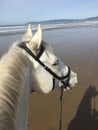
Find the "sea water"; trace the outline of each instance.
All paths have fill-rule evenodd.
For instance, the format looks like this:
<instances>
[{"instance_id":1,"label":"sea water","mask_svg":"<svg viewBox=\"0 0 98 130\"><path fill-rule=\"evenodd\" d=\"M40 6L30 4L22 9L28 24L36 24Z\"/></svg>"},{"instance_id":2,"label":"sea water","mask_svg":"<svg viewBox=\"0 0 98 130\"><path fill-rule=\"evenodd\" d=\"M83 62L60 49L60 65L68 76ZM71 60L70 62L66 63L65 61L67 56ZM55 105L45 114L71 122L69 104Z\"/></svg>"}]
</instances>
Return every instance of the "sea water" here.
<instances>
[{"instance_id":1,"label":"sea water","mask_svg":"<svg viewBox=\"0 0 98 130\"><path fill-rule=\"evenodd\" d=\"M54 47L56 44L56 48L63 48L64 46L65 52L69 54L69 51L76 50L76 48L82 48L82 50L88 49L90 45L94 45L98 43L98 25L98 21L90 21L88 22L83 22L65 23L65 24L61 22L62 23L45 23L43 24L42 22L43 34L43 40L50 44L52 44ZM8 50L9 47L16 41L21 41L24 33L26 32L27 28L28 25L23 25L19 26L13 25L15 26L0 26L0 55L1 55ZM32 30L34 34L37 28L37 24L33 25L32 26Z\"/></svg>"},{"instance_id":2,"label":"sea water","mask_svg":"<svg viewBox=\"0 0 98 130\"><path fill-rule=\"evenodd\" d=\"M63 21L55 22L54 21L52 22L53 21L47 22L41 22L41 24L41 25L44 30L48 30L62 28L68 28L86 26L98 26L98 21L86 21L74 22L72 21L71 23L71 21L67 23L62 20ZM12 34L21 33L25 32L27 29L27 27L29 23L28 24L22 25L9 25L3 26L5 25L1 26L0 27L0 35L6 35L4 34L8 35ZM35 23L32 25L32 29L34 32L37 28L37 26L40 22L38 23L39 22Z\"/></svg>"}]
</instances>

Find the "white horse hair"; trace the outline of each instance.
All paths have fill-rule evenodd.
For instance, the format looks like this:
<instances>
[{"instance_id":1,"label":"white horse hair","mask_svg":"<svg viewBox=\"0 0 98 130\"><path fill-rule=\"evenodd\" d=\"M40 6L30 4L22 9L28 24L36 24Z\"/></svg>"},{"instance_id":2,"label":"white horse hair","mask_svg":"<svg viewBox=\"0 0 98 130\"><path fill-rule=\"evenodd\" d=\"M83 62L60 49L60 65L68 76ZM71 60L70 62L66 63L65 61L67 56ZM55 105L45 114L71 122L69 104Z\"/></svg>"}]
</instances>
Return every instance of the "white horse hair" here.
<instances>
[{"instance_id":1,"label":"white horse hair","mask_svg":"<svg viewBox=\"0 0 98 130\"><path fill-rule=\"evenodd\" d=\"M12 46L6 54L1 58L0 63L0 130L27 130L28 119L28 115L29 97L31 90L34 90L38 92L48 93L52 90L53 84L53 78L51 74L50 74L38 63L24 50L20 48L17 44L19 44L18 42L13 45ZM22 43L23 41L29 49L36 55L40 49L41 44L45 47L45 51L44 52L40 58L40 60L59 76L63 76L67 74L68 73L68 69L54 54L50 46L42 40L42 30L39 24L38 29L38 30L33 37L31 27L29 24L27 32L23 37ZM77 74L71 71L69 84L72 88L77 82ZM62 83L57 80L56 79L56 83L55 87L57 86L61 87Z\"/></svg>"}]
</instances>

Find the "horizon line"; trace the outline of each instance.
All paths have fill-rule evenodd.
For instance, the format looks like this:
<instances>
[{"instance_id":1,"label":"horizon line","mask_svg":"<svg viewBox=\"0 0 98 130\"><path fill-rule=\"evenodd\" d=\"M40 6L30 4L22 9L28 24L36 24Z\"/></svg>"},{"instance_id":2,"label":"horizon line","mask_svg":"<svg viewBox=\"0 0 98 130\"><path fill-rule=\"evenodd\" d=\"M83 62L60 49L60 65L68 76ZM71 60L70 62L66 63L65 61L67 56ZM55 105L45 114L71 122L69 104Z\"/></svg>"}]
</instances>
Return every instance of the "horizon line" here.
<instances>
[{"instance_id":1,"label":"horizon line","mask_svg":"<svg viewBox=\"0 0 98 130\"><path fill-rule=\"evenodd\" d=\"M34 20L30 21L29 21L25 23L20 23L16 24L18 23L14 24L0 24L0 26L12 26L16 25L14 26L25 25L31 23L35 23L44 22L53 21L66 20L86 20L91 19L98 18L98 16L92 16L94 17L90 16L92 17L80 18L64 18L54 19L50 19L40 20L36 20L32 21Z\"/></svg>"}]
</instances>

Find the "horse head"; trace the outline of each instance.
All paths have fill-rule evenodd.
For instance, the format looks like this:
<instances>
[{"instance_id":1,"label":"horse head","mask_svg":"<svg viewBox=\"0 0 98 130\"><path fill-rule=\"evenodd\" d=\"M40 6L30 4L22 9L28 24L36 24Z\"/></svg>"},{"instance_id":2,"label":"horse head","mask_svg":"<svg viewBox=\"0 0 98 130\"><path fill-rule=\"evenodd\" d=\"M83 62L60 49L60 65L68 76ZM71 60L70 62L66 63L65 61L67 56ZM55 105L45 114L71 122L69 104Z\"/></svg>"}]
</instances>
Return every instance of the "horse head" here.
<instances>
[{"instance_id":1,"label":"horse head","mask_svg":"<svg viewBox=\"0 0 98 130\"><path fill-rule=\"evenodd\" d=\"M32 32L32 30L30 24L26 33L23 37L23 42L25 43L26 51L25 50L26 55L29 59L31 62L33 67L32 72L32 89L38 92L48 93L54 89L56 87L67 89L68 89L75 86L77 82L77 74L71 70L70 71L70 67L66 66L54 53L51 46L47 43L44 41L43 41L42 37L43 35L41 26L39 24L38 29L34 36ZM25 48L23 46L23 45L21 47ZM28 53L30 54L27 54Z\"/></svg>"}]
</instances>

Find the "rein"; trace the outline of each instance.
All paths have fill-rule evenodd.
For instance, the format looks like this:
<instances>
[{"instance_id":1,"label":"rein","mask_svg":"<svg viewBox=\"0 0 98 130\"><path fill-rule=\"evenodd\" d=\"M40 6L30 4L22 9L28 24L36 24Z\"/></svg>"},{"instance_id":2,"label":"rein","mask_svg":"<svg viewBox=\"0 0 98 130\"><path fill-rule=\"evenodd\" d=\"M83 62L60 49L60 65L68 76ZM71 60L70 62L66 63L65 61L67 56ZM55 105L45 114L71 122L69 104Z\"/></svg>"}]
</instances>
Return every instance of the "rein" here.
<instances>
[{"instance_id":1,"label":"rein","mask_svg":"<svg viewBox=\"0 0 98 130\"><path fill-rule=\"evenodd\" d=\"M33 53L26 45L23 41L22 43L18 44L18 48L19 47L24 50L32 57L47 71L53 76L53 87L52 91L54 89L55 85L55 79L59 80L63 85L62 86L60 90L61 91L60 96L60 115L59 126L59 130L62 130L62 103L63 93L64 89L65 89L69 86L70 74L70 68L71 67L67 66L68 67L68 71L67 75L66 75L62 77L60 77L55 73L41 61L40 58L43 53L45 49L44 46L41 45L41 47L40 51L37 56L34 54ZM66 81L62 81L65 79L66 79Z\"/></svg>"},{"instance_id":2,"label":"rein","mask_svg":"<svg viewBox=\"0 0 98 130\"><path fill-rule=\"evenodd\" d=\"M59 130L62 130L62 111L63 99L63 89L61 87L60 94L60 100L59 98L60 102L60 112L59 125Z\"/></svg>"}]
</instances>

